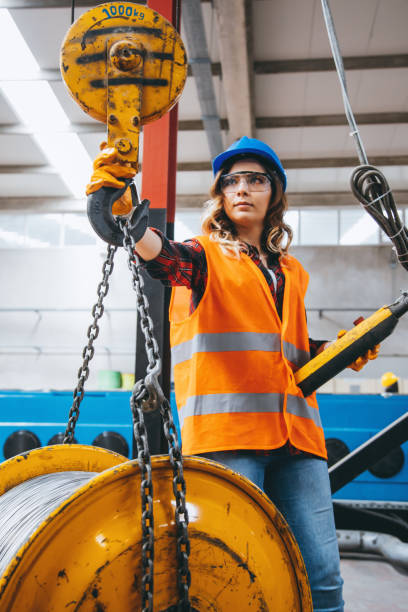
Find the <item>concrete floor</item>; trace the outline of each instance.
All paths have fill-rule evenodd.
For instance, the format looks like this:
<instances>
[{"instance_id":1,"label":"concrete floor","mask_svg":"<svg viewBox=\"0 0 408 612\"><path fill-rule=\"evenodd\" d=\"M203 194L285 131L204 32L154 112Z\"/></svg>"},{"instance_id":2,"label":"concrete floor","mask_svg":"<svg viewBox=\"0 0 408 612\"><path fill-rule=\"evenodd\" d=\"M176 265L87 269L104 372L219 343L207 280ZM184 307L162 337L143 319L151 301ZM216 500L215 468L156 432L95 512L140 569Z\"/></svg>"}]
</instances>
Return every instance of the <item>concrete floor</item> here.
<instances>
[{"instance_id":1,"label":"concrete floor","mask_svg":"<svg viewBox=\"0 0 408 612\"><path fill-rule=\"evenodd\" d=\"M408 612L408 576L399 572L386 562L370 559L361 559L342 558L341 562L342 574L344 581L345 612Z\"/></svg>"}]
</instances>

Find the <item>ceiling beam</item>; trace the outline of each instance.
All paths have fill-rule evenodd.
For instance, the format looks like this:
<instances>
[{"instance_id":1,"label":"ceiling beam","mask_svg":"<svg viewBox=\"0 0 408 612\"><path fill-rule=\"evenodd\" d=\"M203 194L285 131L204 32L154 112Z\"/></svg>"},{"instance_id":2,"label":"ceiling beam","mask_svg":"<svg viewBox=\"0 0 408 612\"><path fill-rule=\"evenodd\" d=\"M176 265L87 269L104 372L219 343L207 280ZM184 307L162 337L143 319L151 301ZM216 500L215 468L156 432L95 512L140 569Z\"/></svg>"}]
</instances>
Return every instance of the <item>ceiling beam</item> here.
<instances>
[{"instance_id":1,"label":"ceiling beam","mask_svg":"<svg viewBox=\"0 0 408 612\"><path fill-rule=\"evenodd\" d=\"M344 114L335 114L331 115L312 115L277 117L259 117L255 119L255 125L257 129L269 128L273 129L278 128L291 128L347 125L347 120ZM358 125L403 124L408 122L408 112L379 112L377 113L356 113L355 118ZM81 134L86 133L102 133L106 132L106 125L95 120L81 123L73 123L66 127L63 131ZM0 124L0 135L28 135L34 132L22 124L13 123L15 124ZM191 119L189 120L180 120L178 126L179 131L201 131L205 128L202 119ZM221 130L228 130L229 127L227 119L219 119Z\"/></svg>"},{"instance_id":2,"label":"ceiling beam","mask_svg":"<svg viewBox=\"0 0 408 612\"><path fill-rule=\"evenodd\" d=\"M357 156L353 157L338 157L287 159L282 159L282 164L285 169L311 169L326 168L355 167L359 164ZM22 174L26 173L33 174L53 174L57 173L54 167L47 165L0 165L0 174ZM374 156L370 157L369 161L372 165L379 166L408 166L408 155L396 155L392 156ZM196 172L211 171L211 161L197 162L179 162L177 165L177 172Z\"/></svg>"},{"instance_id":3,"label":"ceiling beam","mask_svg":"<svg viewBox=\"0 0 408 612\"><path fill-rule=\"evenodd\" d=\"M329 115L310 115L266 117L256 117L254 126L258 129L269 128L308 127L329 126L348 125L345 114L333 114ZM357 124L363 125L392 124L397 124L408 123L408 112L378 112L376 113L357 113L355 117ZM192 120L183 120L179 121L179 130L184 131L195 131L203 129L203 125L200 119L194 119ZM221 119L221 129L228 130L228 119Z\"/></svg>"},{"instance_id":4,"label":"ceiling beam","mask_svg":"<svg viewBox=\"0 0 408 612\"><path fill-rule=\"evenodd\" d=\"M353 157L334 157L316 158L286 159L281 160L282 164L285 169L301 169L324 168L353 167L360 165L357 156ZM369 162L373 165L378 166L404 166L408 165L408 155L395 155L393 156L373 156L369 158ZM204 162L179 162L177 168L178 171L207 171L211 170L211 164L208 160Z\"/></svg>"},{"instance_id":5,"label":"ceiling beam","mask_svg":"<svg viewBox=\"0 0 408 612\"><path fill-rule=\"evenodd\" d=\"M8 198L0 196L0 213L34 213L39 214L52 213L86 213L86 198L80 199L75 199L67 197L14 197ZM326 207L339 208L360 205L350 191L344 192L309 192L293 193L289 190L287 194L290 208L311 208ZM201 209L208 198L208 194L176 194L176 210L195 209ZM408 190L394 190L393 195L399 206L408 206Z\"/></svg>"},{"instance_id":6,"label":"ceiling beam","mask_svg":"<svg viewBox=\"0 0 408 612\"><path fill-rule=\"evenodd\" d=\"M7 76L7 80L25 81L29 81L46 80L50 82L61 81L62 79L60 71L58 68L52 68L48 69L42 69L34 73L32 72L25 74L20 71L14 76L10 75ZM209 63L209 65L212 76L221 76L221 64L217 62L213 63ZM187 76L193 76L192 66L189 62Z\"/></svg>"},{"instance_id":7,"label":"ceiling beam","mask_svg":"<svg viewBox=\"0 0 408 612\"><path fill-rule=\"evenodd\" d=\"M71 123L63 128L62 132L76 133L80 134L87 133L95 133L106 132L106 126L104 123L96 121L93 122L89 121L82 123ZM35 133L35 130L23 124L12 123L14 124L0 124L0 135L31 135Z\"/></svg>"},{"instance_id":8,"label":"ceiling beam","mask_svg":"<svg viewBox=\"0 0 408 612\"><path fill-rule=\"evenodd\" d=\"M316 59L266 60L253 62L253 68L252 72L255 74L269 74L292 73L335 71L335 66L332 58L318 58ZM404 68L408 68L408 54L393 54L389 55L349 57L343 58L344 63L346 70L359 70ZM61 81L61 75L59 69L43 69L34 74L22 75L20 74L16 75L15 80L36 80ZM212 62L210 66L211 72L213 76L222 76L221 63L217 62ZM188 66L188 77L193 75L191 63ZM0 0L0 8L2 8L2 0ZM13 80L12 76L7 80Z\"/></svg>"},{"instance_id":9,"label":"ceiling beam","mask_svg":"<svg viewBox=\"0 0 408 612\"><path fill-rule=\"evenodd\" d=\"M201 123L206 133L210 154L212 158L222 152L223 148L222 136L211 68L211 63L208 51L204 24L202 12L200 4L200 0L191 0L183 5L182 15L187 44L189 51L189 59L195 82L201 113Z\"/></svg>"},{"instance_id":10,"label":"ceiling beam","mask_svg":"<svg viewBox=\"0 0 408 612\"><path fill-rule=\"evenodd\" d=\"M267 128L310 127L329 126L348 125L345 115L341 114L319 115L304 115L265 117L257 117L255 120L255 126L259 129ZM359 113L355 114L356 124L365 125L392 124L399 124L408 123L408 112L377 112L375 113ZM107 130L104 124L95 120L78 123L72 123L64 130L78 133L101 132ZM13 123L15 124L0 124L0 134L28 134L33 133L27 127L21 124ZM178 126L179 131L201 131L205 128L202 119L190 119L188 120L180 120ZM228 119L220 119L221 130L229 130Z\"/></svg>"},{"instance_id":11,"label":"ceiling beam","mask_svg":"<svg viewBox=\"0 0 408 612\"><path fill-rule=\"evenodd\" d=\"M44 165L0 165L0 175L5 174L9 175L12 174L14 175L19 174L35 174L33 175L42 174L58 174L57 170L53 166L42 164Z\"/></svg>"},{"instance_id":12,"label":"ceiling beam","mask_svg":"<svg viewBox=\"0 0 408 612\"><path fill-rule=\"evenodd\" d=\"M250 35L251 29L251 0L230 0L226 3L222 0L213 0L218 22L218 39L220 52L225 104L227 113L229 129L228 139L229 143L244 135L253 136L255 126L253 102L254 98L253 75L253 53Z\"/></svg>"},{"instance_id":13,"label":"ceiling beam","mask_svg":"<svg viewBox=\"0 0 408 612\"><path fill-rule=\"evenodd\" d=\"M72 0L0 0L0 8L14 9L39 8L37 9L52 8L71 8ZM99 4L105 3L107 0L75 0L75 7L94 7ZM146 5L148 0L138 0L138 4ZM203 3L207 3L212 0L199 0Z\"/></svg>"},{"instance_id":14,"label":"ceiling beam","mask_svg":"<svg viewBox=\"0 0 408 612\"><path fill-rule=\"evenodd\" d=\"M339 114L321 115L310 115L271 117L259 117L255 120L257 129L266 128L308 127L348 125L347 119L344 113ZM408 123L408 112L377 112L375 113L359 113L355 114L356 123L360 125L377 124L385 124Z\"/></svg>"},{"instance_id":15,"label":"ceiling beam","mask_svg":"<svg viewBox=\"0 0 408 612\"><path fill-rule=\"evenodd\" d=\"M13 9L36 9L59 8L71 8L72 0L0 0L0 8ZM99 4L105 3L105 0L75 0L75 7L87 7L92 8ZM138 0L139 5L140 4L146 5L146 0Z\"/></svg>"},{"instance_id":16,"label":"ceiling beam","mask_svg":"<svg viewBox=\"0 0 408 612\"><path fill-rule=\"evenodd\" d=\"M332 71L336 69L333 58L311 58L309 59L301 59L258 61L254 61L254 70L256 74L268 74L287 73ZM408 67L408 54L389 54L387 55L361 56L352 56L343 58L344 66L346 70L358 70Z\"/></svg>"}]
</instances>

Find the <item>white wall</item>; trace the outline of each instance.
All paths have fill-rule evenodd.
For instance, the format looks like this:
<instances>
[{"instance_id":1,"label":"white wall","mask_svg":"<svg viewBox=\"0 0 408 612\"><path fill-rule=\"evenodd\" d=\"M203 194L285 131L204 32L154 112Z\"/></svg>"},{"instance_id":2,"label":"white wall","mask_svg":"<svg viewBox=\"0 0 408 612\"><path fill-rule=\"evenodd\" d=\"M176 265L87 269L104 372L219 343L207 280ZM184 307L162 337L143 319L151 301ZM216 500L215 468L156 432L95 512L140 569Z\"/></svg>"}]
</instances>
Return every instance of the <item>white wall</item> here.
<instances>
[{"instance_id":1,"label":"white wall","mask_svg":"<svg viewBox=\"0 0 408 612\"><path fill-rule=\"evenodd\" d=\"M1 250L0 284L2 288L0 308L17 309L13 312L0 312L0 345L14 347L9 350L2 348L0 355L0 388L61 389L75 388L78 369L82 362L82 350L87 341L86 332L92 320L91 309L97 298L97 286L102 277L102 266L107 250L102 246L43 250L25 249ZM91 372L87 388L97 388L97 370L111 369L126 372L134 372L135 312L135 297L124 252L121 248L115 255L115 264L110 283L110 289L105 301L106 311L101 320L99 337L95 340L96 354L90 365ZM61 312L19 312L22 308L43 309L83 309L83 311ZM114 309L129 309L121 312Z\"/></svg>"},{"instance_id":2,"label":"white wall","mask_svg":"<svg viewBox=\"0 0 408 612\"><path fill-rule=\"evenodd\" d=\"M408 290L408 273L399 265L391 264L391 246L333 246L331 247L293 247L292 252L302 263L311 276L306 301L307 308L323 308L321 315L317 312L308 312L308 320L310 336L317 339L335 339L339 329L350 329L354 322L360 315L367 317L375 310L384 305L391 304L400 294L401 290ZM392 371L401 378L408 378L408 312L399 322L393 334L382 342L379 358L368 363L359 374L347 369L338 377L349 379L351 385L358 385L362 379L378 380L385 371ZM344 312L324 310L325 305L328 308L352 308L356 310ZM363 311L371 307L373 311ZM345 381L341 386L344 390Z\"/></svg>"},{"instance_id":3,"label":"white wall","mask_svg":"<svg viewBox=\"0 0 408 612\"><path fill-rule=\"evenodd\" d=\"M102 245L97 247L82 247L59 249L1 249L0 282L1 290L0 309L9 308L12 312L0 312L0 374L0 388L45 389L73 389L76 385L78 369L82 362L81 351L86 342L86 331L91 321L91 308L97 298L96 289L101 277L101 270L106 248ZM307 313L311 337L318 339L335 339L338 329L351 327L359 315L369 316L363 308L378 308L393 301L401 289L408 289L408 276L401 267L390 267L390 246L335 247L296 247L291 250L298 257L310 274L310 282L307 298L307 308L323 308L322 317L316 312ZM100 337L95 341L96 353L90 365L91 375L86 385L88 389L97 388L97 371L105 369L134 372L135 320L135 298L124 252L121 248L117 254L106 305L108 312L102 317ZM378 381L384 371L390 370L408 380L408 314L400 322L394 334L383 342L379 359L368 364L360 374L347 370L324 388L328 391L343 392L355 390L376 392L380 390ZM81 312L18 312L22 308L85 309ZM354 312L324 311L324 308L356 308ZM130 309L122 312L114 309Z\"/></svg>"}]
</instances>

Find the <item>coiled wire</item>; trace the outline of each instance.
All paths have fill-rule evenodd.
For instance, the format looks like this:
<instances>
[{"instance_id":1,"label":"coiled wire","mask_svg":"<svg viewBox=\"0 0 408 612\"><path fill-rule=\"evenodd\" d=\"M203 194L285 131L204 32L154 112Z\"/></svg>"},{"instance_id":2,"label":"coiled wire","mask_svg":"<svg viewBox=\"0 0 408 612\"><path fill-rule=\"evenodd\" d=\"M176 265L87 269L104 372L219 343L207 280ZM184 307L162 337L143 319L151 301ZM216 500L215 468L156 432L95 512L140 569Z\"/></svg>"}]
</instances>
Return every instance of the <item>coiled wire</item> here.
<instances>
[{"instance_id":1,"label":"coiled wire","mask_svg":"<svg viewBox=\"0 0 408 612\"><path fill-rule=\"evenodd\" d=\"M97 474L92 472L69 471L42 475L26 481L9 490L0 497L0 574L1 576L18 551L40 525L61 503L67 499L78 489Z\"/></svg>"},{"instance_id":2,"label":"coiled wire","mask_svg":"<svg viewBox=\"0 0 408 612\"><path fill-rule=\"evenodd\" d=\"M393 243L398 259L402 266L408 270L408 233L407 229L403 224L399 216L393 196L392 192L385 177L379 169L373 166L365 165L354 169L351 179L351 187L354 194L370 215L384 231Z\"/></svg>"},{"instance_id":3,"label":"coiled wire","mask_svg":"<svg viewBox=\"0 0 408 612\"><path fill-rule=\"evenodd\" d=\"M392 241L399 261L404 268L408 270L408 233L399 216L391 190L385 177L380 170L369 164L359 130L355 120L348 94L344 66L340 49L328 0L321 0L323 14L330 44L341 88L345 112L355 144L361 166L357 167L353 172L351 178L351 188L353 193L365 209Z\"/></svg>"}]
</instances>

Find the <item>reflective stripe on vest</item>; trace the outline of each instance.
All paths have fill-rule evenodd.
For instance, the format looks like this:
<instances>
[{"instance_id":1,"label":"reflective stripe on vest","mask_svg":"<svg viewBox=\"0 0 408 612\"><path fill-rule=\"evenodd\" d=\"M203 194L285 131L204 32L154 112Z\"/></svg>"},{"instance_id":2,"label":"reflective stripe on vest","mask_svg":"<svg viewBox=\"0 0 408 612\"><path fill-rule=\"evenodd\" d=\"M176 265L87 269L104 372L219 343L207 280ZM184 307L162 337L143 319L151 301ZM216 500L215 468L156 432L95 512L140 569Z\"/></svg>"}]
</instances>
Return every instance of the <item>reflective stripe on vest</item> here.
<instances>
[{"instance_id":1,"label":"reflective stripe on vest","mask_svg":"<svg viewBox=\"0 0 408 612\"><path fill-rule=\"evenodd\" d=\"M229 333L205 333L197 334L192 340L186 341L172 347L171 352L173 366L188 360L192 358L195 353L210 352L251 351L280 352L281 348L281 337L279 333L227 332ZM308 362L310 358L309 352L304 350L299 349L289 342L283 341L284 352L287 359L298 368Z\"/></svg>"},{"instance_id":2,"label":"reflective stripe on vest","mask_svg":"<svg viewBox=\"0 0 408 612\"><path fill-rule=\"evenodd\" d=\"M227 393L223 394L212 394L189 397L186 404L179 409L179 416L180 426L181 428L186 417L225 413L249 413L253 412L260 413L278 413L283 411L284 394L264 393L255 394L251 393ZM300 417L311 419L315 425L321 428L322 426L318 409L309 406L304 398L298 396L288 395L286 411L291 414Z\"/></svg>"}]
</instances>

